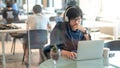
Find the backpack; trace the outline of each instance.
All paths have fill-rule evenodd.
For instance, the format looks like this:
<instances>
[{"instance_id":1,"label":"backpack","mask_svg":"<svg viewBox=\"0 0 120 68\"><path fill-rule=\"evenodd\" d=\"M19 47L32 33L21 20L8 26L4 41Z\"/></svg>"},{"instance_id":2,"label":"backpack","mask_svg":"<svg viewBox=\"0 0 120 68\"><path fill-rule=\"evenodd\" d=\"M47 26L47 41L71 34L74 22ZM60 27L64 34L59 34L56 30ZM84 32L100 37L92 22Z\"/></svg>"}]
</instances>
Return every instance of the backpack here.
<instances>
[{"instance_id":1,"label":"backpack","mask_svg":"<svg viewBox=\"0 0 120 68\"><path fill-rule=\"evenodd\" d=\"M14 14L13 16L14 12L15 11L6 11L7 17L6 18L7 24L9 24L13 22L14 20Z\"/></svg>"}]
</instances>

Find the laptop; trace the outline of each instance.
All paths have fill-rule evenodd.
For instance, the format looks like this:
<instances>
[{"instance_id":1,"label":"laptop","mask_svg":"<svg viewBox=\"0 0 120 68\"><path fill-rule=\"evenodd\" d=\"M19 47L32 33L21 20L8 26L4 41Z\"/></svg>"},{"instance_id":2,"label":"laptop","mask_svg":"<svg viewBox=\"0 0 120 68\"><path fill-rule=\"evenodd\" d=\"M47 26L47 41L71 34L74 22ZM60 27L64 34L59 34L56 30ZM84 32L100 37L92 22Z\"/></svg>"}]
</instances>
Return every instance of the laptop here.
<instances>
[{"instance_id":1,"label":"laptop","mask_svg":"<svg viewBox=\"0 0 120 68\"><path fill-rule=\"evenodd\" d=\"M79 60L77 61L81 60L79 61L90 60L102 58L103 50L104 45L104 41L102 40L89 40L85 41L79 41L78 44L77 56L76 59L73 60Z\"/></svg>"}]
</instances>

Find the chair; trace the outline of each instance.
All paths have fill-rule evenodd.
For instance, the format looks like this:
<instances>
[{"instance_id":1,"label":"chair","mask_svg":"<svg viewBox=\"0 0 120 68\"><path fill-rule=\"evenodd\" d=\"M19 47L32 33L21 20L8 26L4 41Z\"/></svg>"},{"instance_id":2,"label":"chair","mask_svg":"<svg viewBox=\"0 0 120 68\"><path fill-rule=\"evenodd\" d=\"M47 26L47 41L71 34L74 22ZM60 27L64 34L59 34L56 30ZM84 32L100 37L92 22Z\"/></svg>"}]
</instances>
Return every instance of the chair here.
<instances>
[{"instance_id":1,"label":"chair","mask_svg":"<svg viewBox=\"0 0 120 68\"><path fill-rule=\"evenodd\" d=\"M112 51L120 51L120 40L114 40L112 41L106 42L104 45L104 47L109 48L111 52Z\"/></svg>"},{"instance_id":2,"label":"chair","mask_svg":"<svg viewBox=\"0 0 120 68\"><path fill-rule=\"evenodd\" d=\"M22 39L24 35L24 33L18 33L14 32L16 33L10 33L10 36L13 37L12 45L11 50L11 51L13 54L14 56L15 52L16 40L18 39Z\"/></svg>"},{"instance_id":3,"label":"chair","mask_svg":"<svg viewBox=\"0 0 120 68\"><path fill-rule=\"evenodd\" d=\"M24 42L26 42L26 45L28 45L29 44L30 45L30 49L41 49L41 51L40 51L40 55L44 59L44 54L43 54L43 50L42 49L46 43L47 44L48 41L48 37L47 37L48 36L47 30L43 30L44 29L30 30L27 32L27 34L24 36ZM24 55L23 55L23 60L22 60L22 63L24 61L25 54L26 53L24 49ZM28 46L25 46L25 49L28 48ZM29 54L29 55L31 55ZM29 64L27 66L29 65ZM28 40L29 39L29 40ZM29 42L28 41L29 41ZM30 44L29 43L30 43Z\"/></svg>"},{"instance_id":4,"label":"chair","mask_svg":"<svg viewBox=\"0 0 120 68\"><path fill-rule=\"evenodd\" d=\"M49 19L51 22L54 21L55 21L55 16L51 16Z\"/></svg>"},{"instance_id":5,"label":"chair","mask_svg":"<svg viewBox=\"0 0 120 68\"><path fill-rule=\"evenodd\" d=\"M15 52L16 40L19 39L17 40L21 40L25 34L26 33L18 32L11 32L13 33L9 33L12 38L13 38L12 43L11 51L13 54L14 56ZM19 29L19 28L22 29L26 29L26 25L23 21L23 23L12 23L13 27L12 25L12 28Z\"/></svg>"}]
</instances>

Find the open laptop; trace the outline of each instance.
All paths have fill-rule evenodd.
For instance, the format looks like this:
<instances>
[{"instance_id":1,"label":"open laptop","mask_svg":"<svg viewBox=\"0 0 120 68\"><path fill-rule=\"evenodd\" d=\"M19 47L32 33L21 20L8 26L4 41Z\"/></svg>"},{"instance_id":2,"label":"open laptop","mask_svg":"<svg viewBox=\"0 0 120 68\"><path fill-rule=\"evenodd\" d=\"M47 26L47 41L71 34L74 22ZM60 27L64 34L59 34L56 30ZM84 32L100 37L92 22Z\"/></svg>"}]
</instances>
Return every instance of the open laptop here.
<instances>
[{"instance_id":1,"label":"open laptop","mask_svg":"<svg viewBox=\"0 0 120 68\"><path fill-rule=\"evenodd\" d=\"M102 40L90 40L86 41L79 41L78 44L77 56L76 59L73 60L79 60L77 61L81 60L79 61L90 60L102 58L103 50L104 45L104 41Z\"/></svg>"}]
</instances>

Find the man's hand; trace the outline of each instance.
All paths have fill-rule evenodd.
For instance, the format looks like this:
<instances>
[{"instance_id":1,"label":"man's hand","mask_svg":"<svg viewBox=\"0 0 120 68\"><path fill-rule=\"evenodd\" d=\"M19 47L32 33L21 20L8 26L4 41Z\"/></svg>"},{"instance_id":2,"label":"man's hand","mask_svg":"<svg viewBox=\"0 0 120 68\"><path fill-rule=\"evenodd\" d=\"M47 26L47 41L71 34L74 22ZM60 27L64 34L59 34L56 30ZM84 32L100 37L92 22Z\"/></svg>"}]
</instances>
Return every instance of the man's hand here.
<instances>
[{"instance_id":1,"label":"man's hand","mask_svg":"<svg viewBox=\"0 0 120 68\"><path fill-rule=\"evenodd\" d=\"M68 59L72 59L76 57L78 55L74 52L66 51L67 50L62 50L61 53L61 55L67 57Z\"/></svg>"}]
</instances>

